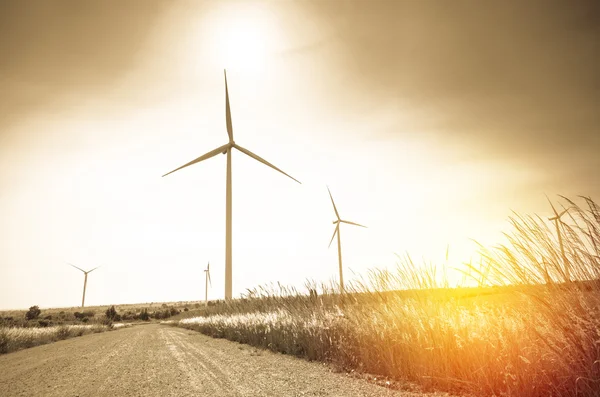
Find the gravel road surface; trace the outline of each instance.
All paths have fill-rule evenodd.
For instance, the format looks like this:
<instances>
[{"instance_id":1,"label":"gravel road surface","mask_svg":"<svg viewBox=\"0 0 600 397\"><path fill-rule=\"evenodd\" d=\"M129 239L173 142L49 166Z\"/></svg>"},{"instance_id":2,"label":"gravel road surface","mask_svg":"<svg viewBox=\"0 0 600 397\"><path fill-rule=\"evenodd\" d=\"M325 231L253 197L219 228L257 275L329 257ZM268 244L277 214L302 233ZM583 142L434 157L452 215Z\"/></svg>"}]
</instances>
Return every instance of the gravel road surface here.
<instances>
[{"instance_id":1,"label":"gravel road surface","mask_svg":"<svg viewBox=\"0 0 600 397\"><path fill-rule=\"evenodd\" d=\"M63 397L116 396L275 396L279 397L298 396L421 396L413 393L394 391L332 371L325 365L253 348L249 346L208 337L196 332L157 324L148 324L75 338L0 356L0 396L58 396Z\"/></svg>"}]
</instances>

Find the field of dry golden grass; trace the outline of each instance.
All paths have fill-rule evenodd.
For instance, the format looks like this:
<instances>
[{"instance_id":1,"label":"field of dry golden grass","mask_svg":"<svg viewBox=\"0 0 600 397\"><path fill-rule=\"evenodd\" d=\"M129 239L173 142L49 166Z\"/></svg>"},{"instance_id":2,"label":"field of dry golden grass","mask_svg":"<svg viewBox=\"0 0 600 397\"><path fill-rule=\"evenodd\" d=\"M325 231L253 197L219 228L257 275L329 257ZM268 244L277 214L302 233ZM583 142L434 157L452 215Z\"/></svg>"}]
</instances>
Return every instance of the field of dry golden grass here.
<instances>
[{"instance_id":1,"label":"field of dry golden grass","mask_svg":"<svg viewBox=\"0 0 600 397\"><path fill-rule=\"evenodd\" d=\"M483 259L478 265L466 264L463 271L479 284L479 288L438 288L446 283L436 276L434 267L419 267L407 257L400 260L396 272L373 271L368 282L356 283L342 296L331 289L308 286L313 291L309 296L284 288L273 290L261 288L249 292L246 298L185 313L177 325L216 337L229 339L309 359L329 362L345 370L375 374L389 379L419 384L425 390L440 390L482 396L600 396L600 258L597 253L600 242L600 211L592 199L584 198L585 208L565 198L565 208L569 209L565 224L560 224L561 244L553 224L540 217L514 215L511 220L513 231L507 235L507 243L494 247L479 247Z\"/></svg>"}]
</instances>

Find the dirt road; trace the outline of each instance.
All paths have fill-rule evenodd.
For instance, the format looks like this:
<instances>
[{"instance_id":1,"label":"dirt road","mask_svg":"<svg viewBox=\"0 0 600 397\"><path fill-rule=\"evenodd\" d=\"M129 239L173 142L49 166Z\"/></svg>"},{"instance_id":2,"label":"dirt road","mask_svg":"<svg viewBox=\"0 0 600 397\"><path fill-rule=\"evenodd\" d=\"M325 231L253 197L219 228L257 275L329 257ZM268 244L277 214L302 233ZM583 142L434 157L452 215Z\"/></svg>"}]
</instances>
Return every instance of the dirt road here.
<instances>
[{"instance_id":1,"label":"dirt road","mask_svg":"<svg viewBox=\"0 0 600 397\"><path fill-rule=\"evenodd\" d=\"M286 396L418 396L414 394L394 391L337 373L331 372L327 366L261 350L224 340L213 339L192 331L161 325L152 324L138 326L71 339L0 356L0 396L82 396L215 396Z\"/></svg>"}]
</instances>

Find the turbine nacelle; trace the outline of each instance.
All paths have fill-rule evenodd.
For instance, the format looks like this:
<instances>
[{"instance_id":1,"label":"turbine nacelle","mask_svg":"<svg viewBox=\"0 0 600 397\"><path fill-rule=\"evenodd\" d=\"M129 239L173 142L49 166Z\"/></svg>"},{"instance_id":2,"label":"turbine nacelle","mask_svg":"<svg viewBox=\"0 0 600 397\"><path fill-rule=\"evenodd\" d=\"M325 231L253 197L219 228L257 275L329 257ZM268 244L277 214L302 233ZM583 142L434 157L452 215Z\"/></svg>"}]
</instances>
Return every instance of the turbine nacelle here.
<instances>
[{"instance_id":1,"label":"turbine nacelle","mask_svg":"<svg viewBox=\"0 0 600 397\"><path fill-rule=\"evenodd\" d=\"M81 271L86 275L97 269L102 266L98 266L90 270L86 271L70 263L66 263L73 267Z\"/></svg>"},{"instance_id":2,"label":"turbine nacelle","mask_svg":"<svg viewBox=\"0 0 600 397\"><path fill-rule=\"evenodd\" d=\"M553 221L560 220L560 218L569 210L567 209L566 209L559 214L556 214L556 212L554 217L547 218L549 219L547 220Z\"/></svg>"}]
</instances>

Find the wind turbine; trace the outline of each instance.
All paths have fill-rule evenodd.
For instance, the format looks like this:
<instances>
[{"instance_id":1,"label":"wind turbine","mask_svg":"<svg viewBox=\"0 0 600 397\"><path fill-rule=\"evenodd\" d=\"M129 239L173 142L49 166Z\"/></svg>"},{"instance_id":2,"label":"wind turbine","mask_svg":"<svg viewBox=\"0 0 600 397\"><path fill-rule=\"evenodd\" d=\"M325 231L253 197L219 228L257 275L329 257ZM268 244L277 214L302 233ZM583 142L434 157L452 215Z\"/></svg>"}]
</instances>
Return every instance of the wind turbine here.
<instances>
[{"instance_id":1,"label":"wind turbine","mask_svg":"<svg viewBox=\"0 0 600 397\"><path fill-rule=\"evenodd\" d=\"M557 233L561 255L565 271L565 275L566 281L570 281L570 271L568 262L564 251L564 247L561 233L559 224L562 223L561 217L567 212L568 212L568 208L564 210L559 214L549 198L547 198L555 215L556 216L548 218L550 221L554 221Z\"/></svg>"},{"instance_id":2,"label":"wind turbine","mask_svg":"<svg viewBox=\"0 0 600 397\"><path fill-rule=\"evenodd\" d=\"M356 223L344 220L341 219L332 196L328 186L327 188L333 205L337 220L333 221L336 226L331 240L328 247L330 247L337 233L338 253L339 266L340 288L340 293L344 293L344 286L342 264L341 244L340 231L340 224L343 223L362 227L366 228L366 226Z\"/></svg>"},{"instance_id":3,"label":"wind turbine","mask_svg":"<svg viewBox=\"0 0 600 397\"><path fill-rule=\"evenodd\" d=\"M212 287L210 276L210 263L208 263L207 268L204 270L205 274L205 306L209 305L208 304L208 287L209 283L210 283Z\"/></svg>"},{"instance_id":4,"label":"wind turbine","mask_svg":"<svg viewBox=\"0 0 600 397\"><path fill-rule=\"evenodd\" d=\"M197 158L166 174L163 177L181 169L200 162L215 156L220 153L227 154L226 193L226 244L225 267L225 299L232 299L232 173L231 156L233 148L264 164L285 175L299 183L300 182L272 164L257 155L235 143L233 136L233 131L227 84L226 70L224 70L225 82L226 116L226 127L229 138L229 142Z\"/></svg>"},{"instance_id":5,"label":"wind turbine","mask_svg":"<svg viewBox=\"0 0 600 397\"><path fill-rule=\"evenodd\" d=\"M83 308L84 307L85 297L87 282L88 274L100 267L101 266L99 266L88 271L86 271L70 263L67 263L71 266L83 272L84 274L84 281L83 292L82 303L81 307Z\"/></svg>"}]
</instances>

